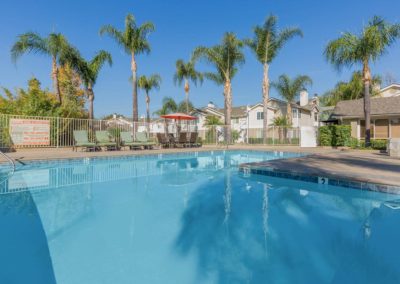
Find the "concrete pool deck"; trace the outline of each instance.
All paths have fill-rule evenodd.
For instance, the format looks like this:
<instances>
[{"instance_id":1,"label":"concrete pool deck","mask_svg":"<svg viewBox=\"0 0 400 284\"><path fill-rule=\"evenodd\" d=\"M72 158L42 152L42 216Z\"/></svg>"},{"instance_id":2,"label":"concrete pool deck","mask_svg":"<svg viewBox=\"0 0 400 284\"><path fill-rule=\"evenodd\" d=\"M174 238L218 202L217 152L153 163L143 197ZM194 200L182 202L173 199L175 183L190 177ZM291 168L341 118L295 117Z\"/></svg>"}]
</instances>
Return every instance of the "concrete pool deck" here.
<instances>
[{"instance_id":1,"label":"concrete pool deck","mask_svg":"<svg viewBox=\"0 0 400 284\"><path fill-rule=\"evenodd\" d=\"M233 146L229 146L229 150L256 150L310 153L310 155L298 158L282 159L242 165L242 166L256 168L265 168L308 175L347 179L364 182L388 185L400 186L400 159L391 158L376 151L343 150L327 148L303 148L292 146L258 146L237 145ZM142 150L105 151L97 152L73 152L71 148L25 149L20 149L15 152L7 153L11 158L17 161L46 160L74 158L124 156L144 155L148 154L173 153L218 150L223 150L228 148L221 146L212 146L208 145L200 148L166 149Z\"/></svg>"},{"instance_id":2,"label":"concrete pool deck","mask_svg":"<svg viewBox=\"0 0 400 284\"><path fill-rule=\"evenodd\" d=\"M350 151L335 151L319 152L303 157L284 159L280 159L255 163L242 164L241 168L260 169L265 169L270 171L283 172L303 176L325 177L330 179L341 180L348 180L356 182L367 183L400 187L400 159L392 158L377 151Z\"/></svg>"}]
</instances>

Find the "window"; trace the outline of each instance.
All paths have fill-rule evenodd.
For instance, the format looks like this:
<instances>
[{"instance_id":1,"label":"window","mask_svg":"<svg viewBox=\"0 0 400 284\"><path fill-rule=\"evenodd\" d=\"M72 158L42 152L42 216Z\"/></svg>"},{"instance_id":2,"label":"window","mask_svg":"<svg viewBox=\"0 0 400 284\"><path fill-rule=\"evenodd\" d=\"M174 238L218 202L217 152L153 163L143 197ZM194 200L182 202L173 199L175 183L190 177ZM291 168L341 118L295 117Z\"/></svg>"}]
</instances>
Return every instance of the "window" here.
<instances>
[{"instance_id":1,"label":"window","mask_svg":"<svg viewBox=\"0 0 400 284\"><path fill-rule=\"evenodd\" d=\"M384 139L389 137L389 121L386 119L379 119L375 120L375 138L379 138Z\"/></svg>"},{"instance_id":2,"label":"window","mask_svg":"<svg viewBox=\"0 0 400 284\"><path fill-rule=\"evenodd\" d=\"M317 122L318 122L318 113L314 113L314 121Z\"/></svg>"},{"instance_id":3,"label":"window","mask_svg":"<svg viewBox=\"0 0 400 284\"><path fill-rule=\"evenodd\" d=\"M298 119L298 109L292 109L292 118L294 119Z\"/></svg>"},{"instance_id":4,"label":"window","mask_svg":"<svg viewBox=\"0 0 400 284\"><path fill-rule=\"evenodd\" d=\"M262 112L257 112L257 120L263 120L264 118L264 113Z\"/></svg>"}]
</instances>

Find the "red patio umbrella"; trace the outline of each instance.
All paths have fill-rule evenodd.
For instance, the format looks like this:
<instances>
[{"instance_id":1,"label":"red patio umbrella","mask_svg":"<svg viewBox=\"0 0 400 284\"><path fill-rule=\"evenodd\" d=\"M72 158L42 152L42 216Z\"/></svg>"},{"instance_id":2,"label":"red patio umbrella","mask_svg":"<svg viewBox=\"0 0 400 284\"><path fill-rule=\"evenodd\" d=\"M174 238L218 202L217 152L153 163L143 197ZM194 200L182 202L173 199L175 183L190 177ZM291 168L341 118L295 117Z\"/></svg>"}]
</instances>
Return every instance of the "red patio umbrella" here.
<instances>
[{"instance_id":1,"label":"red patio umbrella","mask_svg":"<svg viewBox=\"0 0 400 284\"><path fill-rule=\"evenodd\" d=\"M193 116L188 115L183 113L171 113L173 114L161 115L161 117L167 119L184 120L196 120L197 118Z\"/></svg>"}]
</instances>

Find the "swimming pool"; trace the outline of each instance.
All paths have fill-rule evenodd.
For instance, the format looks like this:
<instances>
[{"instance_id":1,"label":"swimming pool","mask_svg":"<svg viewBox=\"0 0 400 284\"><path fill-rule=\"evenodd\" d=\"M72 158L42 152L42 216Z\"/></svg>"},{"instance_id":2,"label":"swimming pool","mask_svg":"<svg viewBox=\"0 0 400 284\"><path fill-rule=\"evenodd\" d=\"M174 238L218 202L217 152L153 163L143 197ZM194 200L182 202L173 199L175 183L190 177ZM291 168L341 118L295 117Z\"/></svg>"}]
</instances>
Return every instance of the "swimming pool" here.
<instances>
[{"instance_id":1,"label":"swimming pool","mask_svg":"<svg viewBox=\"0 0 400 284\"><path fill-rule=\"evenodd\" d=\"M0 232L0 283L243 283L400 283L400 269L398 265L400 232L400 210L395 210L400 204L400 196L317 184L273 177L252 175L248 177L238 171L238 164L300 155L275 152L231 151L216 151L172 155L168 154L137 157L89 159L29 163L18 170L0 191Z\"/></svg>"}]
</instances>

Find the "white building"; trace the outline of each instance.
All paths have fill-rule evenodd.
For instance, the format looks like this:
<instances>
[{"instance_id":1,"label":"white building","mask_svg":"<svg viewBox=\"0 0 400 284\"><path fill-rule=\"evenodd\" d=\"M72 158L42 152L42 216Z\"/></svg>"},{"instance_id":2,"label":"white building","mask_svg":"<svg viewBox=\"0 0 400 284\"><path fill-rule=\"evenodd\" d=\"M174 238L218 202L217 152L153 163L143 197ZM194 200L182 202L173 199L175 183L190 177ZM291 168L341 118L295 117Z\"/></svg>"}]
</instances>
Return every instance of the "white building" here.
<instances>
[{"instance_id":1,"label":"white building","mask_svg":"<svg viewBox=\"0 0 400 284\"><path fill-rule=\"evenodd\" d=\"M264 115L263 106L260 102L254 105L232 107L231 120L231 125L234 130L238 131L240 137L238 142L243 142L248 138L262 138L263 124ZM292 109L292 127L297 128L303 126L319 126L319 104L318 97L308 98L308 91L302 91L300 95L300 101L291 105ZM198 118L198 130L203 133L209 129L205 125L206 118L209 116L217 116L221 122L224 123L224 109L218 108L211 102L206 106L191 113ZM275 118L283 116L287 116L287 102L274 98L270 98L268 105L268 125L270 125L271 131L273 131L272 126ZM272 132L270 137L274 135Z\"/></svg>"}]
</instances>

